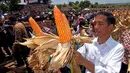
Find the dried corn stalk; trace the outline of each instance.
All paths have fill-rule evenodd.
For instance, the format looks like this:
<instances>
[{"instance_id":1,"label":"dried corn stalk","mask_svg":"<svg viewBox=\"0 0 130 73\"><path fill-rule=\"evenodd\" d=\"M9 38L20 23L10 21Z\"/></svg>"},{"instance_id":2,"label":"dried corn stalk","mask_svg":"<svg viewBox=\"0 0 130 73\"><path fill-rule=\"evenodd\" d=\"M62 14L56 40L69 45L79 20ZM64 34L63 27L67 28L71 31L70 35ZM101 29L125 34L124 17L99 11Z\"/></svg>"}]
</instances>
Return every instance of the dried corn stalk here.
<instances>
[{"instance_id":1,"label":"dried corn stalk","mask_svg":"<svg viewBox=\"0 0 130 73\"><path fill-rule=\"evenodd\" d=\"M39 36L28 39L26 39L27 41L23 43L19 43L26 46L30 48L32 48L32 53L28 59L29 65L32 69L36 71L37 70L45 69L48 67L46 67L50 58L50 54L51 56L56 50L57 46L59 42L59 38L57 36L53 36L48 34L45 36Z\"/></svg>"},{"instance_id":2,"label":"dried corn stalk","mask_svg":"<svg viewBox=\"0 0 130 73\"><path fill-rule=\"evenodd\" d=\"M53 56L51 63L50 61L49 69L47 70L52 71L52 70L56 71L60 68L61 68L67 65L69 61L70 61L73 54L73 50L70 49L71 45L70 43L61 44L59 43L56 51Z\"/></svg>"},{"instance_id":3,"label":"dried corn stalk","mask_svg":"<svg viewBox=\"0 0 130 73\"><path fill-rule=\"evenodd\" d=\"M130 58L128 61L128 66L127 73L129 73L130 71Z\"/></svg>"}]
</instances>

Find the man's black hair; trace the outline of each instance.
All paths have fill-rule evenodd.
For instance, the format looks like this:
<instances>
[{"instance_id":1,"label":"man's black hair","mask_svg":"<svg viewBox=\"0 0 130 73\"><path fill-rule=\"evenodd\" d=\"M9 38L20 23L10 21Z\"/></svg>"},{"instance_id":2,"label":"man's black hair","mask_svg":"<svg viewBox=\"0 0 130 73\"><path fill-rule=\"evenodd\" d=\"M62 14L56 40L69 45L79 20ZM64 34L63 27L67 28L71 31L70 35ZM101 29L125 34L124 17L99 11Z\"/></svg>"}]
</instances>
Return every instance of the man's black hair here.
<instances>
[{"instance_id":1,"label":"man's black hair","mask_svg":"<svg viewBox=\"0 0 130 73\"><path fill-rule=\"evenodd\" d=\"M112 13L106 12L100 12L96 14L96 16L99 15L103 15L107 17L107 21L108 25L112 25L111 24L115 25L116 24L116 20Z\"/></svg>"},{"instance_id":2,"label":"man's black hair","mask_svg":"<svg viewBox=\"0 0 130 73\"><path fill-rule=\"evenodd\" d=\"M13 22L17 21L16 17L9 17L10 22L11 21L15 21Z\"/></svg>"},{"instance_id":3,"label":"man's black hair","mask_svg":"<svg viewBox=\"0 0 130 73\"><path fill-rule=\"evenodd\" d=\"M83 21L80 21L79 25L80 27L85 26L86 23L85 20L81 20Z\"/></svg>"}]
</instances>

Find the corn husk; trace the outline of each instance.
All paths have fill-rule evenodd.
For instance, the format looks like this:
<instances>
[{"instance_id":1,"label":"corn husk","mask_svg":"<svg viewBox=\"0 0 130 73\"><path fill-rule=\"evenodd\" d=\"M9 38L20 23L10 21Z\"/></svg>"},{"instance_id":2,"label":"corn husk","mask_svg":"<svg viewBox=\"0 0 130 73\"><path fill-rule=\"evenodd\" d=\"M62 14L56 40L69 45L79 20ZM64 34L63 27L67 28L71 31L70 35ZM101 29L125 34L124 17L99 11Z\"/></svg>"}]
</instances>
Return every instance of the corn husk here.
<instances>
[{"instance_id":1,"label":"corn husk","mask_svg":"<svg viewBox=\"0 0 130 73\"><path fill-rule=\"evenodd\" d=\"M45 42L39 46L35 49L35 53L33 54L36 54L37 57L40 65L42 65L43 68L45 65L46 65L50 58L50 55L54 53L56 50L57 44L59 43L56 39L52 39L50 40L46 42Z\"/></svg>"},{"instance_id":2,"label":"corn husk","mask_svg":"<svg viewBox=\"0 0 130 73\"><path fill-rule=\"evenodd\" d=\"M47 34L44 36L36 36L32 38L25 38L26 42L22 43L20 43L20 44L28 47L32 49L34 49L43 43L45 43L50 40L53 39L59 40L59 37L58 36L54 36Z\"/></svg>"},{"instance_id":3,"label":"corn husk","mask_svg":"<svg viewBox=\"0 0 130 73\"><path fill-rule=\"evenodd\" d=\"M130 71L130 58L128 61L128 66L127 73L129 73Z\"/></svg>"},{"instance_id":4,"label":"corn husk","mask_svg":"<svg viewBox=\"0 0 130 73\"><path fill-rule=\"evenodd\" d=\"M23 43L19 43L33 49L30 50L32 50L32 54L28 57L28 62L30 67L34 70L46 69L47 68L46 65L47 65L50 58L50 54L51 56L56 50L57 46L59 42L59 40L58 36L50 35L48 34L44 36L36 36L32 38L26 39L27 41Z\"/></svg>"},{"instance_id":5,"label":"corn husk","mask_svg":"<svg viewBox=\"0 0 130 73\"><path fill-rule=\"evenodd\" d=\"M57 49L57 50L54 54L49 66L48 70L51 71L53 70L54 72L58 70L58 69L63 67L66 66L72 57L73 53L72 49L70 49L71 45L70 43L60 44L59 42Z\"/></svg>"}]
</instances>

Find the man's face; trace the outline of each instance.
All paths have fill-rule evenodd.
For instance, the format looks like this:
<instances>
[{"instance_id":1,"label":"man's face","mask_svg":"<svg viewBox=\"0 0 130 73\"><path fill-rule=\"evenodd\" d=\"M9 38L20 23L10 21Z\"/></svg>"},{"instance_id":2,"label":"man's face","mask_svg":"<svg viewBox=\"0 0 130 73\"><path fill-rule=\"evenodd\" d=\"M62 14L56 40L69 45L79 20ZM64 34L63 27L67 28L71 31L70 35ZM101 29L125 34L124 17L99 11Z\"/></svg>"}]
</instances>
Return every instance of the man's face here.
<instances>
[{"instance_id":1,"label":"man's face","mask_svg":"<svg viewBox=\"0 0 130 73\"><path fill-rule=\"evenodd\" d=\"M109 25L107 23L107 17L103 15L97 15L94 20L94 24L95 34L97 37L101 37L105 36L110 35L110 31L111 33L110 29L111 30Z\"/></svg>"}]
</instances>

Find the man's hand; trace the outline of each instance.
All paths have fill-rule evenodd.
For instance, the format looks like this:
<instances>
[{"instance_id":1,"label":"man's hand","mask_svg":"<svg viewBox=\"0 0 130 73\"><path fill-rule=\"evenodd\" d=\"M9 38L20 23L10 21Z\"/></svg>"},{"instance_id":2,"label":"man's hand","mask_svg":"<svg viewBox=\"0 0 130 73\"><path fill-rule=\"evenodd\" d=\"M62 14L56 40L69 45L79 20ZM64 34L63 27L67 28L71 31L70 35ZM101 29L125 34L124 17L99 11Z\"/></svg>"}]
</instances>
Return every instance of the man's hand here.
<instances>
[{"instance_id":1,"label":"man's hand","mask_svg":"<svg viewBox=\"0 0 130 73\"><path fill-rule=\"evenodd\" d=\"M86 59L80 54L80 53L75 50L74 51L74 56L75 60L78 65L83 65L83 67Z\"/></svg>"},{"instance_id":2,"label":"man's hand","mask_svg":"<svg viewBox=\"0 0 130 73\"><path fill-rule=\"evenodd\" d=\"M84 58L80 53L75 50L74 51L74 56L75 60L78 65L82 65L83 66L92 73L96 73L95 72L94 64L90 61Z\"/></svg>"}]
</instances>

